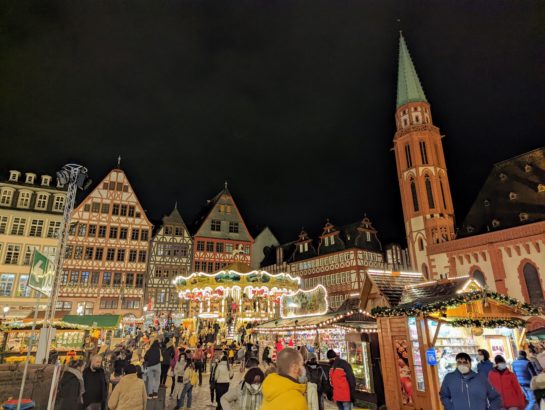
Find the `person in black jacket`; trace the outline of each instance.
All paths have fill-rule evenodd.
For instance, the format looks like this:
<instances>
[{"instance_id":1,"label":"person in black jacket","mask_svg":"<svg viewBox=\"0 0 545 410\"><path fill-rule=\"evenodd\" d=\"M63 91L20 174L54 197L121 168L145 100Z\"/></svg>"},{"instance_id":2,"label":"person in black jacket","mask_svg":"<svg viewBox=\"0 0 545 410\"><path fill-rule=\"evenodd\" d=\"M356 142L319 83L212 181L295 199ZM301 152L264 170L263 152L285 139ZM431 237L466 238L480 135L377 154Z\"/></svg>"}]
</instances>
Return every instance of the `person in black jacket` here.
<instances>
[{"instance_id":1,"label":"person in black jacket","mask_svg":"<svg viewBox=\"0 0 545 410\"><path fill-rule=\"evenodd\" d=\"M162 354L161 369L160 381L160 385L165 386L167 377L168 373L168 370L171 364L171 362L174 357L174 348L172 343L167 336L164 341L163 345L161 349Z\"/></svg>"},{"instance_id":2,"label":"person in black jacket","mask_svg":"<svg viewBox=\"0 0 545 410\"><path fill-rule=\"evenodd\" d=\"M146 367L147 385L147 390L149 399L154 399L158 397L158 390L160 382L161 366L161 356L162 356L159 343L157 340L154 340L148 350L144 356L144 363Z\"/></svg>"},{"instance_id":3,"label":"person in black jacket","mask_svg":"<svg viewBox=\"0 0 545 410\"><path fill-rule=\"evenodd\" d=\"M56 410L84 410L83 404L84 384L82 373L84 366L84 362L81 360L75 360L63 369L63 372L58 387L56 406Z\"/></svg>"},{"instance_id":4,"label":"person in black jacket","mask_svg":"<svg viewBox=\"0 0 545 410\"><path fill-rule=\"evenodd\" d=\"M317 387L319 410L324 410L324 404L323 395L329 391L329 382L327 377L324 371L317 361L317 357L315 353L308 353L308 360L305 365L307 377L308 382L314 383Z\"/></svg>"},{"instance_id":5,"label":"person in black jacket","mask_svg":"<svg viewBox=\"0 0 545 410\"><path fill-rule=\"evenodd\" d=\"M104 370L102 367L102 358L100 355L96 355L91 358L89 366L83 372L83 376L85 391L83 396L84 406L85 409L91 408L93 410L106 410L106 406L108 395L106 379Z\"/></svg>"}]
</instances>

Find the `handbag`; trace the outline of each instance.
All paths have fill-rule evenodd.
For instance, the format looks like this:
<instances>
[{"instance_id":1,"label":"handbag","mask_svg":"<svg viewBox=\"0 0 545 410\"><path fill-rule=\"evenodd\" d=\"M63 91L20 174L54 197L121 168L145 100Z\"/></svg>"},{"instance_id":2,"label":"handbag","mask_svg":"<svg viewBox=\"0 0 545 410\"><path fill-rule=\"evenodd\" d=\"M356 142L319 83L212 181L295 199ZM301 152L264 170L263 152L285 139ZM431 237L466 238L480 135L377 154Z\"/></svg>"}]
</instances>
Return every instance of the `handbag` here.
<instances>
[{"instance_id":1,"label":"handbag","mask_svg":"<svg viewBox=\"0 0 545 410\"><path fill-rule=\"evenodd\" d=\"M173 372L172 368L169 368L168 372L167 370L167 377L172 377L174 376L174 372Z\"/></svg>"}]
</instances>

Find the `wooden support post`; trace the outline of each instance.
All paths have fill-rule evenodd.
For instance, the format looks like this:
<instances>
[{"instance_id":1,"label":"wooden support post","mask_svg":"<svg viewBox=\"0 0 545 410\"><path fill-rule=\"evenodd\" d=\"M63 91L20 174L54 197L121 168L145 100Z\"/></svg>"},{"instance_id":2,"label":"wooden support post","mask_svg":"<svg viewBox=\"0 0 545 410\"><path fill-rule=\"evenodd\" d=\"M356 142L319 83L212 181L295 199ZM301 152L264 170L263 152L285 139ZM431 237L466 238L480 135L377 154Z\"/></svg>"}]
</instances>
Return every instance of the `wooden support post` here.
<instances>
[{"instance_id":1,"label":"wooden support post","mask_svg":"<svg viewBox=\"0 0 545 410\"><path fill-rule=\"evenodd\" d=\"M436 342L438 337L441 326L443 322L444 321L438 321L438 325L435 332L432 342L430 347L435 347Z\"/></svg>"}]
</instances>

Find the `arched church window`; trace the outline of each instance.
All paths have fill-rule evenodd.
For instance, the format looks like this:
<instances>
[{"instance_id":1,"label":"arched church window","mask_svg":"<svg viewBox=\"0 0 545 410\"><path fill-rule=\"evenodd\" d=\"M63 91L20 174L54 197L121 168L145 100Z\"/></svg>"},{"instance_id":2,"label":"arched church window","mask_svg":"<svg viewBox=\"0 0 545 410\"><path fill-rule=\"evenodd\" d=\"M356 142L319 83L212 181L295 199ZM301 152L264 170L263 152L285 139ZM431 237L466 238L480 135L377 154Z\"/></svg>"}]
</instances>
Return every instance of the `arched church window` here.
<instances>
[{"instance_id":1,"label":"arched church window","mask_svg":"<svg viewBox=\"0 0 545 410\"><path fill-rule=\"evenodd\" d=\"M414 211L417 212L419 211L419 207L416 188L415 182L413 177L410 180L410 187L412 198Z\"/></svg>"},{"instance_id":2,"label":"arched church window","mask_svg":"<svg viewBox=\"0 0 545 410\"><path fill-rule=\"evenodd\" d=\"M430 178L427 176L425 178L425 186L427 194L428 202L430 209L436 208L435 207L433 195L432 189L431 182Z\"/></svg>"},{"instance_id":3,"label":"arched church window","mask_svg":"<svg viewBox=\"0 0 545 410\"><path fill-rule=\"evenodd\" d=\"M523 273L525 282L529 297L529 302L532 304L541 305L545 303L545 300L538 272L535 266L530 263L526 263L523 268Z\"/></svg>"},{"instance_id":4,"label":"arched church window","mask_svg":"<svg viewBox=\"0 0 545 410\"><path fill-rule=\"evenodd\" d=\"M406 158L407 168L411 168L412 166L412 160L410 146L408 143L406 146L405 144L405 150Z\"/></svg>"},{"instance_id":5,"label":"arched church window","mask_svg":"<svg viewBox=\"0 0 545 410\"><path fill-rule=\"evenodd\" d=\"M419 251L423 251L424 249L424 245L423 240L424 239L420 238L418 240L418 245Z\"/></svg>"},{"instance_id":6,"label":"arched church window","mask_svg":"<svg viewBox=\"0 0 545 410\"><path fill-rule=\"evenodd\" d=\"M486 280L484 274L479 270L475 270L472 275L474 279L478 281L482 286L485 286L486 284Z\"/></svg>"},{"instance_id":7,"label":"arched church window","mask_svg":"<svg viewBox=\"0 0 545 410\"><path fill-rule=\"evenodd\" d=\"M443 182L441 178L439 180L440 188L442 199L442 200L445 210L447 207L445 195L443 183Z\"/></svg>"},{"instance_id":8,"label":"arched church window","mask_svg":"<svg viewBox=\"0 0 545 410\"><path fill-rule=\"evenodd\" d=\"M423 165L424 164L428 164L428 158L427 154L426 145L425 141L421 141L419 142L421 157Z\"/></svg>"},{"instance_id":9,"label":"arched church window","mask_svg":"<svg viewBox=\"0 0 545 410\"><path fill-rule=\"evenodd\" d=\"M422 272L426 279L429 279L429 273L427 265L424 262L422 265Z\"/></svg>"}]
</instances>

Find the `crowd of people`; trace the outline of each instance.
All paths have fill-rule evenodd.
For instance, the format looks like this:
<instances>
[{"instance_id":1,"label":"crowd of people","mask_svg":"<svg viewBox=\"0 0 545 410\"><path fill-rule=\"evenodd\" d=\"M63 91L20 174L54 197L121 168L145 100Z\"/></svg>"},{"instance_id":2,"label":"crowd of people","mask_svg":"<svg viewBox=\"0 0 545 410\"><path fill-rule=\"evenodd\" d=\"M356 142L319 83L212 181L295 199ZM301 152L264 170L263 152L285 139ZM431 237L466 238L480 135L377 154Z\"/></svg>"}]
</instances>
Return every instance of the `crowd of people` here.
<instances>
[{"instance_id":1,"label":"crowd of people","mask_svg":"<svg viewBox=\"0 0 545 410\"><path fill-rule=\"evenodd\" d=\"M461 352L456 355L457 368L445 376L441 385L440 398L445 410L538 410L545 409L545 385L545 371L533 354L529 358L526 351L520 350L517 359L512 362L510 370L503 355L496 355L492 363L489 352L483 349L479 349L476 371L472 371L472 359L467 353Z\"/></svg>"}]
</instances>

